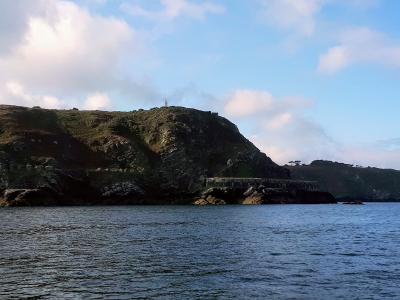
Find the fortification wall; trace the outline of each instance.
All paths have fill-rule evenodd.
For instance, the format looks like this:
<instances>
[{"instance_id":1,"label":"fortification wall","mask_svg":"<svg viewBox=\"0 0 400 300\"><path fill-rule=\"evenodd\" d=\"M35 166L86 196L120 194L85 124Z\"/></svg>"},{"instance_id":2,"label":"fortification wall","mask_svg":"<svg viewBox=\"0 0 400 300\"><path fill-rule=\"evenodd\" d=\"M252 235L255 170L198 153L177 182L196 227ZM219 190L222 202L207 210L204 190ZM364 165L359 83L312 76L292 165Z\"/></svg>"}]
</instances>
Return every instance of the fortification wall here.
<instances>
[{"instance_id":1,"label":"fortification wall","mask_svg":"<svg viewBox=\"0 0 400 300\"><path fill-rule=\"evenodd\" d=\"M258 178L240 178L217 177L213 178L206 178L205 183L206 187L230 187L234 188L247 189L252 186L258 186L262 185L268 188L278 188L286 190L290 190L301 189L311 191L321 191L321 188L316 181L306 181L286 180L280 179Z\"/></svg>"}]
</instances>

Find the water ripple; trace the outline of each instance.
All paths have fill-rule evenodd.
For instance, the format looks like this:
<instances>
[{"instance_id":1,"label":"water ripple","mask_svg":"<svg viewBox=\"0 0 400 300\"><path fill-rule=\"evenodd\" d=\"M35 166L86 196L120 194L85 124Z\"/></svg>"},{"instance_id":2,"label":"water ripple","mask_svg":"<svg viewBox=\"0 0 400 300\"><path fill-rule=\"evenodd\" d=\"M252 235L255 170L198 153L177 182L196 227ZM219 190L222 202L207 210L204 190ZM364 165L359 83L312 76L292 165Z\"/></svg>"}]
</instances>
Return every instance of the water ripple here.
<instances>
[{"instance_id":1,"label":"water ripple","mask_svg":"<svg viewBox=\"0 0 400 300\"><path fill-rule=\"evenodd\" d=\"M258 299L395 299L400 293L400 250L400 221L397 216L400 211L400 203L369 203L363 206L350 206L303 205L198 207L194 206L21 208L0 208L0 233L0 299Z\"/></svg>"}]
</instances>

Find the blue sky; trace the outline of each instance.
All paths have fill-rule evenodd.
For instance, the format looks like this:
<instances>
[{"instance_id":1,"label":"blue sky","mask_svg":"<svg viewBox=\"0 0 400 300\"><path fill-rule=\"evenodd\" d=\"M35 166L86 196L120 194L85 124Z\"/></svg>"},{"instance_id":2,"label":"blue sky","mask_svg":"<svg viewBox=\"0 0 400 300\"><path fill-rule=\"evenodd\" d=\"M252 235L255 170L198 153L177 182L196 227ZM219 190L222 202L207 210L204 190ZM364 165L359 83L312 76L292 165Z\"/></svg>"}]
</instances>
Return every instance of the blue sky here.
<instances>
[{"instance_id":1,"label":"blue sky","mask_svg":"<svg viewBox=\"0 0 400 300\"><path fill-rule=\"evenodd\" d=\"M0 103L51 108L69 108L113 110L126 111L163 105L164 98L172 105L216 111L236 124L244 135L280 165L295 159L307 163L315 159L326 159L366 166L400 169L400 54L400 1L390 0L119 0L77 0L73 1L47 0L0 0Z\"/></svg>"}]
</instances>

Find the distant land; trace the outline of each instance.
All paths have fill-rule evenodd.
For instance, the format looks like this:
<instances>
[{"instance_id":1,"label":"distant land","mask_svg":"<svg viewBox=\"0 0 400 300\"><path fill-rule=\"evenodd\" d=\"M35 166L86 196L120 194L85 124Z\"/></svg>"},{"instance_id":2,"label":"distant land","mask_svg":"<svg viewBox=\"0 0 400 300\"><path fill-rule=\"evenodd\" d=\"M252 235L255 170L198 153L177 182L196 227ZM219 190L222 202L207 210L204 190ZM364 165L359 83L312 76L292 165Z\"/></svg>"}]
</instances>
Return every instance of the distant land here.
<instances>
[{"instance_id":1,"label":"distant land","mask_svg":"<svg viewBox=\"0 0 400 300\"><path fill-rule=\"evenodd\" d=\"M315 160L308 165L286 166L290 171L292 179L297 180L306 180L317 181L323 189L329 192L339 201L353 201L357 200L366 202L371 201L377 202L382 201L388 202L393 201L400 201L400 171L392 169L383 169L371 167L365 167L325 160Z\"/></svg>"},{"instance_id":2,"label":"distant land","mask_svg":"<svg viewBox=\"0 0 400 300\"><path fill-rule=\"evenodd\" d=\"M242 135L234 124L216 113L181 107L164 107L126 112L82 111L77 109L65 110L56 110L5 105L0 105L0 205L5 206L158 204L265 204L288 203L337 203L329 191L339 199L357 197L364 194L349 193L346 189L341 194L326 183L334 180L328 168L326 174L313 163L309 166L283 167L276 164ZM374 195L382 195L379 200L400 198L395 192L385 194L387 190L382 187ZM312 173L298 173L302 170L320 170L317 176ZM367 182L366 186L375 189Z\"/></svg>"}]
</instances>

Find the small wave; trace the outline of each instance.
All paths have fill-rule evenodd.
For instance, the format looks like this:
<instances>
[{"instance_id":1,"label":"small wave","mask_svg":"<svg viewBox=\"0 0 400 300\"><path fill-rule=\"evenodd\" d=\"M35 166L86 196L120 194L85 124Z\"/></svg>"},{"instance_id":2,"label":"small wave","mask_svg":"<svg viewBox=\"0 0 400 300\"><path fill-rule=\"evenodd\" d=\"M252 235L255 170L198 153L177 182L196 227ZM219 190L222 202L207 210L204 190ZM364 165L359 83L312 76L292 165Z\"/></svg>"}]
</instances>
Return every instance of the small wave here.
<instances>
[{"instance_id":1,"label":"small wave","mask_svg":"<svg viewBox=\"0 0 400 300\"><path fill-rule=\"evenodd\" d=\"M353 257L362 255L363 254L355 253L341 253L338 255L344 256L348 256Z\"/></svg>"},{"instance_id":2,"label":"small wave","mask_svg":"<svg viewBox=\"0 0 400 300\"><path fill-rule=\"evenodd\" d=\"M284 253L274 252L270 252L269 254L273 256L279 256L284 255Z\"/></svg>"}]
</instances>

